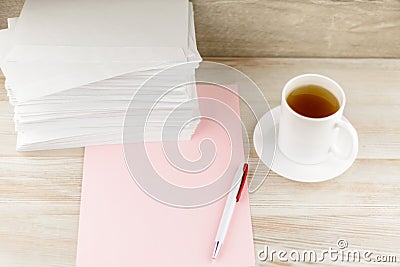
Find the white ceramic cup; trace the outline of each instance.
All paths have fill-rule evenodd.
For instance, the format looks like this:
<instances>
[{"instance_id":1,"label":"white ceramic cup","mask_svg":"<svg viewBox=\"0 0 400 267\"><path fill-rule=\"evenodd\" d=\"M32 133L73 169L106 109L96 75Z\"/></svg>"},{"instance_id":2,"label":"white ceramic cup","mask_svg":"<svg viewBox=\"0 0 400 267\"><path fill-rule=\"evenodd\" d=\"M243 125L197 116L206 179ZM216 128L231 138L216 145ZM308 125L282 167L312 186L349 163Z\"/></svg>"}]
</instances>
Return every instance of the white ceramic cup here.
<instances>
[{"instance_id":1,"label":"white ceramic cup","mask_svg":"<svg viewBox=\"0 0 400 267\"><path fill-rule=\"evenodd\" d=\"M327 77L316 74L304 74L295 77L288 81L284 87L282 93L280 122L279 122L278 145L281 152L291 160L303 164L317 164L323 162L332 153L337 157L345 160L354 157L354 153L357 153L358 139L356 131L347 121L343 120L343 112L346 101L345 95L343 89L333 80ZM311 84L320 86L328 90L338 99L340 106L338 110L333 114L329 116L321 118L312 118L301 115L294 111L288 104L286 100L289 94L298 87ZM346 133L345 137L350 139L349 146L344 149L337 146L337 136L342 130Z\"/></svg>"}]
</instances>

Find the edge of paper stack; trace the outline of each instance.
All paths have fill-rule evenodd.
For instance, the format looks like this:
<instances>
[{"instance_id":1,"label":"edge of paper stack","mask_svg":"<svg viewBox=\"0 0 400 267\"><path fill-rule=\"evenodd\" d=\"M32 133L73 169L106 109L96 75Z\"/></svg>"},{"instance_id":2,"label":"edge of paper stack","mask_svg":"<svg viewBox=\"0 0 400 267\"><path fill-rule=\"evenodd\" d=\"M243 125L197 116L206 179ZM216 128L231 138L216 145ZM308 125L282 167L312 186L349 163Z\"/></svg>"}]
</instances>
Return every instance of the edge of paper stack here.
<instances>
[{"instance_id":1,"label":"edge of paper stack","mask_svg":"<svg viewBox=\"0 0 400 267\"><path fill-rule=\"evenodd\" d=\"M194 80L195 69L202 60L197 50L194 27L193 9L192 4L185 0L157 1L121 1L117 6L109 1L84 0L78 7L65 1L39 0L27 0L19 18L9 18L8 29L0 30L0 66L6 79L5 83L9 100L14 108L14 119L17 136L17 150L22 151L66 148L93 145L122 143L124 118L132 96L139 90L145 81L164 69L178 64L191 63L174 77L160 77L160 85L148 88L141 101L146 101L146 94L159 94L174 85L189 80ZM146 141L160 141L160 132L169 130L162 127L167 115L180 104L197 98L195 84L189 84L173 90L164 96L156 105L146 129ZM194 104L189 108L178 112L173 118L179 126L199 114L198 106ZM185 126L179 136L179 140L189 140L197 127L198 120L193 120ZM138 106L133 107L137 112L137 120L143 119L147 111ZM144 131L140 127L130 126L129 132L134 134L132 140L143 141L139 138L135 139L135 132Z\"/></svg>"}]
</instances>

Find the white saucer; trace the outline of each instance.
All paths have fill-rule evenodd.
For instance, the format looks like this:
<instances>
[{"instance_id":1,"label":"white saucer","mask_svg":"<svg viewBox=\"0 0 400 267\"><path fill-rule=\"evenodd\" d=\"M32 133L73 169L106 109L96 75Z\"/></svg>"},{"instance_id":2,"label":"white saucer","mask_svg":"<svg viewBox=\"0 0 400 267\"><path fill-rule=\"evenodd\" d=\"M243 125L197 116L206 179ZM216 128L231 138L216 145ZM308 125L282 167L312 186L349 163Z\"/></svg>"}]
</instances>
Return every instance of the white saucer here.
<instances>
[{"instance_id":1,"label":"white saucer","mask_svg":"<svg viewBox=\"0 0 400 267\"><path fill-rule=\"evenodd\" d=\"M331 153L326 160L318 164L301 164L288 159L279 149L277 145L277 138L279 129L280 111L280 106L274 108L263 116L258 123L254 132L253 138L255 149L258 155L263 162L265 164L276 173L291 180L302 182L320 182L335 178L346 171L352 164L356 157L345 160L336 157ZM348 137L339 133L337 145L341 148L351 147L351 140L348 140ZM358 144L356 148L358 152ZM344 120L348 121L345 117Z\"/></svg>"}]
</instances>

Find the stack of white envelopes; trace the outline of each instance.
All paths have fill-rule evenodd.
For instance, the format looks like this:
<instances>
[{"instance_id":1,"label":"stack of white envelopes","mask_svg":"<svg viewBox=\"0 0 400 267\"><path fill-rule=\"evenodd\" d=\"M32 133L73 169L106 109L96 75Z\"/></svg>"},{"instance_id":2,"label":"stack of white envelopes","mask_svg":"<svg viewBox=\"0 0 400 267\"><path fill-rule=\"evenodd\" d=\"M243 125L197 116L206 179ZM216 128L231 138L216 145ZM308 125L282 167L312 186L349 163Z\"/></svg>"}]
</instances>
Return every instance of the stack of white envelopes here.
<instances>
[{"instance_id":1,"label":"stack of white envelopes","mask_svg":"<svg viewBox=\"0 0 400 267\"><path fill-rule=\"evenodd\" d=\"M115 1L97 0L70 1L38 0L26 0L19 18L9 19L9 28L0 32L0 65L6 79L6 88L15 112L14 120L17 133L17 149L22 151L77 147L90 145L119 143L123 142L124 122L128 107L135 110L130 115L129 131L132 141L142 141L143 126L141 122L146 119L146 141L160 141L162 131L168 132L171 125L185 125L177 138L189 141L196 128L199 120L189 120L199 115L195 84L185 84L185 82L194 80L195 70L201 59L196 47L192 5L186 0ZM156 82L148 86L143 86L153 75L158 75ZM180 64L186 64L176 71L162 71ZM175 110L169 124L165 124L166 118ZM150 101L152 105L151 116L147 116ZM135 104L130 106L130 101L136 93ZM163 95L154 103L155 96ZM180 106L190 100L190 105ZM184 84L171 90L176 84Z\"/></svg>"}]
</instances>

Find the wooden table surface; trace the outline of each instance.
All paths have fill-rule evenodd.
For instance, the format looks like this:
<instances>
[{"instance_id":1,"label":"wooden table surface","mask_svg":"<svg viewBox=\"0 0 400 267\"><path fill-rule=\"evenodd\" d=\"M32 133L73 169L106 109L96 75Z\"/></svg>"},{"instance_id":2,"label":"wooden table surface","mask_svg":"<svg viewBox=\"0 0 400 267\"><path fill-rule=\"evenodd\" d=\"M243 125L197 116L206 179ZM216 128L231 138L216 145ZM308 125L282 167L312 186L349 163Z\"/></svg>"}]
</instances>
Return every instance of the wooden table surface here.
<instances>
[{"instance_id":1,"label":"wooden table surface","mask_svg":"<svg viewBox=\"0 0 400 267\"><path fill-rule=\"evenodd\" d=\"M345 114L358 131L360 146L357 159L352 167L340 177L326 182L311 184L292 182L271 172L266 181L257 192L251 195L252 220L256 252L267 244L269 249L300 250L322 250L331 247L336 248L337 239L345 239L349 245L349 249L374 251L374 255L397 256L396 264L381 263L381 266L399 266L400 258L400 60L390 59L283 59L209 58L237 68L247 74L260 86L272 107L278 105L281 89L286 81L297 74L313 72L328 75L342 85L348 98ZM13 113L4 89L4 79L1 75L0 80L0 267L41 266L74 266L77 238L82 170L83 149L73 149L20 153L15 151L16 136L12 122ZM303 263L260 262L256 260L258 266L276 266L285 265L302 266ZM317 265L358 266L362 263L334 262L327 260Z\"/></svg>"}]
</instances>

